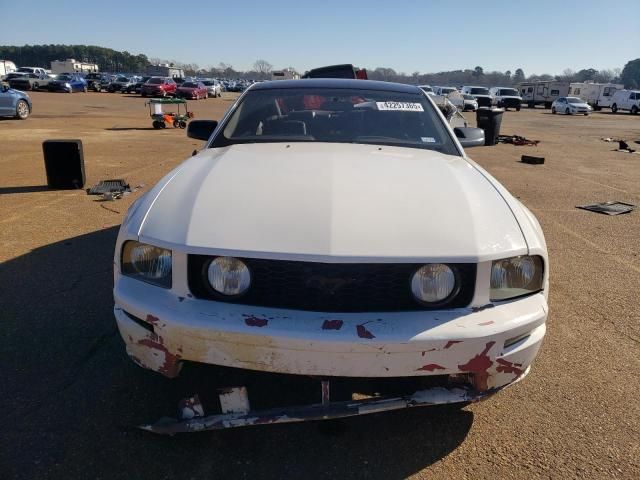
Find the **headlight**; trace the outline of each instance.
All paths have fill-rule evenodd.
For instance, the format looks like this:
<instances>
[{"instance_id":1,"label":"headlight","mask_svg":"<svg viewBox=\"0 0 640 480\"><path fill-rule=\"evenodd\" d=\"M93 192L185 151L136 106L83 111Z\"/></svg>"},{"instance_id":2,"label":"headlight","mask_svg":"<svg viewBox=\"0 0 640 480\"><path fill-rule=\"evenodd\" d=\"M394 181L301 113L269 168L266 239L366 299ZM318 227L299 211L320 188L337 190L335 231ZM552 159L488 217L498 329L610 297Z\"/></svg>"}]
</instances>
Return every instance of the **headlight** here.
<instances>
[{"instance_id":1,"label":"headlight","mask_svg":"<svg viewBox=\"0 0 640 480\"><path fill-rule=\"evenodd\" d=\"M65 83L65 87L67 88L71 88L71 87L70 83Z\"/></svg>"},{"instance_id":2,"label":"headlight","mask_svg":"<svg viewBox=\"0 0 640 480\"><path fill-rule=\"evenodd\" d=\"M427 304L438 304L443 302L453 294L457 285L455 273L450 267L444 264L427 264L417 270L414 274L411 281L411 289L414 296L419 302Z\"/></svg>"},{"instance_id":3,"label":"headlight","mask_svg":"<svg viewBox=\"0 0 640 480\"><path fill-rule=\"evenodd\" d=\"M170 288L172 283L172 254L170 250L134 241L128 241L123 245L121 270L124 275L133 277L143 281L167 288Z\"/></svg>"},{"instance_id":4,"label":"headlight","mask_svg":"<svg viewBox=\"0 0 640 480\"><path fill-rule=\"evenodd\" d=\"M519 256L506 259L494 261L492 265L491 276L491 282L490 300L495 301L504 300L530 294L542 290L542 286L544 270L542 258L539 256Z\"/></svg>"},{"instance_id":5,"label":"headlight","mask_svg":"<svg viewBox=\"0 0 640 480\"><path fill-rule=\"evenodd\" d=\"M209 284L214 291L225 296L237 296L241 295L247 291L251 283L251 275L249 269L241 260L231 257L217 257L209 263L206 273Z\"/></svg>"}]
</instances>

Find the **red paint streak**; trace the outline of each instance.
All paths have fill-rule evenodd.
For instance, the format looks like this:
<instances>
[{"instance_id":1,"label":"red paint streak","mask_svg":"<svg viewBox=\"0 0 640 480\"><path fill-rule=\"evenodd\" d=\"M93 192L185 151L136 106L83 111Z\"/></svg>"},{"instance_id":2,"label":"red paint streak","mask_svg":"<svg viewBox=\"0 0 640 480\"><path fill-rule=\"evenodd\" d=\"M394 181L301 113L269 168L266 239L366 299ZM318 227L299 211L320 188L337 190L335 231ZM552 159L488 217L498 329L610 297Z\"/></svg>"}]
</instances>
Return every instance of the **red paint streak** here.
<instances>
[{"instance_id":1,"label":"red paint streak","mask_svg":"<svg viewBox=\"0 0 640 480\"><path fill-rule=\"evenodd\" d=\"M357 325L357 334L360 338L371 339L375 338L375 336L371 332L366 329L364 325Z\"/></svg>"},{"instance_id":2,"label":"red paint streak","mask_svg":"<svg viewBox=\"0 0 640 480\"><path fill-rule=\"evenodd\" d=\"M491 341L486 344L485 349L466 363L462 365L458 365L458 368L462 371L467 372L471 372L475 374L475 388L480 391L487 390L488 388L487 382L488 376L487 370L493 365L493 361L489 358L487 354L491 348L495 343L495 341Z\"/></svg>"},{"instance_id":3,"label":"red paint streak","mask_svg":"<svg viewBox=\"0 0 640 480\"><path fill-rule=\"evenodd\" d=\"M500 365L496 368L497 372L518 375L516 376L522 375L523 371L522 369L518 368L511 362L499 358L495 361ZM522 365L520 364L514 364L517 365Z\"/></svg>"},{"instance_id":4,"label":"red paint streak","mask_svg":"<svg viewBox=\"0 0 640 480\"><path fill-rule=\"evenodd\" d=\"M150 314L148 314L146 318L146 322L152 324L152 325L156 325L160 322L159 318L154 316Z\"/></svg>"},{"instance_id":5,"label":"red paint streak","mask_svg":"<svg viewBox=\"0 0 640 480\"><path fill-rule=\"evenodd\" d=\"M494 323L494 321L490 320L491 321L481 322L483 323L478 323L479 326L485 326L490 325Z\"/></svg>"},{"instance_id":6,"label":"red paint streak","mask_svg":"<svg viewBox=\"0 0 640 480\"><path fill-rule=\"evenodd\" d=\"M341 320L325 320L322 325L322 329L325 330L340 330L342 327L344 322Z\"/></svg>"},{"instance_id":7,"label":"red paint streak","mask_svg":"<svg viewBox=\"0 0 640 480\"><path fill-rule=\"evenodd\" d=\"M252 315L242 315L245 317L245 321L246 325L254 327L263 327L267 325L268 323L268 319L264 318L257 317Z\"/></svg>"},{"instance_id":8,"label":"red paint streak","mask_svg":"<svg viewBox=\"0 0 640 480\"><path fill-rule=\"evenodd\" d=\"M418 371L422 370L425 371L429 371L431 372L435 370L445 370L445 367L443 367L437 364L427 364L429 365L425 365L417 369Z\"/></svg>"},{"instance_id":9,"label":"red paint streak","mask_svg":"<svg viewBox=\"0 0 640 480\"><path fill-rule=\"evenodd\" d=\"M451 340L449 341L448 341L444 348L444 349L448 349L449 348L453 345L458 343L462 343L462 341L459 341Z\"/></svg>"},{"instance_id":10,"label":"red paint streak","mask_svg":"<svg viewBox=\"0 0 640 480\"><path fill-rule=\"evenodd\" d=\"M163 352L165 356L164 362L157 371L170 378L173 378L177 376L179 372L179 361L182 357L178 354L172 354L162 343L161 337L158 341L153 340L149 338L145 338L136 342L140 345Z\"/></svg>"}]
</instances>

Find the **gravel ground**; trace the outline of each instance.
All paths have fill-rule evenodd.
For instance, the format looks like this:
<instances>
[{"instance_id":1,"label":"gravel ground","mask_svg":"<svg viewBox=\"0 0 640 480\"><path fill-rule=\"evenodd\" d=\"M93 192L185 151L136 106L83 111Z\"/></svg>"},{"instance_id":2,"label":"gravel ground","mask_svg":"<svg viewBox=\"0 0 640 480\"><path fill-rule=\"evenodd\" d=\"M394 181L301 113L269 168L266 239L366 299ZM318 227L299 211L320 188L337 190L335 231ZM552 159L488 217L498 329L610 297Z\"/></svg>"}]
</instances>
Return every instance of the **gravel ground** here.
<instances>
[{"instance_id":1,"label":"gravel ground","mask_svg":"<svg viewBox=\"0 0 640 480\"><path fill-rule=\"evenodd\" d=\"M539 147L496 146L475 148L468 152L537 215L546 234L551 263L550 315L546 340L528 378L488 401L459 410L428 408L372 415L329 424L280 425L164 438L136 430L133 426L170 414L193 378L171 381L139 368L127 358L112 317L111 276L112 251L118 227L129 204L201 145L178 130L154 131L142 98L115 94L32 94L35 111L28 121L0 120L0 366L1 401L0 470L2 478L194 479L199 478L408 478L640 478L640 409L636 396L640 389L640 315L638 311L640 284L640 212L612 217L575 209L575 205L608 200L640 203L640 155L614 152L615 144L602 142L602 136L640 140L640 116L599 112L584 118L555 115L541 109L505 113L501 132L541 140ZM80 191L47 191L40 142L53 138L83 139L88 186L106 178L124 178L140 190L121 200L105 203ZM232 97L190 103L198 118L221 118ZM544 165L530 166L517 161L523 153L547 157ZM195 379L207 381L206 372Z\"/></svg>"}]
</instances>

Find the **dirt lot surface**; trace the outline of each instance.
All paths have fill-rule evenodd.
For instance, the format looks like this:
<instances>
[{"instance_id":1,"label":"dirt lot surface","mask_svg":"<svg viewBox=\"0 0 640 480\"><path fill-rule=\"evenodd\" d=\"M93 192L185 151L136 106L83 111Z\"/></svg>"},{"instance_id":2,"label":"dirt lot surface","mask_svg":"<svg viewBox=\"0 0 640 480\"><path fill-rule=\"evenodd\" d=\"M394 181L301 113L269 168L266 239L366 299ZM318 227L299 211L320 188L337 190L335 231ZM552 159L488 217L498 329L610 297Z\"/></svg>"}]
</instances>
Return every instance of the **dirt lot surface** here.
<instances>
[{"instance_id":1,"label":"dirt lot surface","mask_svg":"<svg viewBox=\"0 0 640 480\"><path fill-rule=\"evenodd\" d=\"M475 148L468 152L536 214L545 230L551 261L550 315L546 340L528 379L489 400L460 410L425 408L353 418L328 427L313 423L261 427L169 437L157 436L137 430L135 425L173 414L177 400L208 376L172 381L135 366L126 356L112 316L112 258L117 229L130 203L201 145L178 130L153 131L143 99L107 93L67 94L33 93L34 113L28 121L0 120L0 366L0 478L194 479L199 478L472 478L640 478L640 312L640 211L614 217L578 210L575 205L611 199L640 204L640 155L614 152L615 144L602 142L601 136L640 140L640 116L600 112L587 117L559 116L540 109L506 113L501 131L542 141L538 147L495 146ZM108 178L125 178L132 186L145 185L127 198L104 203L80 190L47 191L41 141L55 138L78 138L83 140L88 186ZM197 118L220 118L232 100L225 98L191 102ZM546 156L545 165L531 166L518 162L521 154Z\"/></svg>"}]
</instances>

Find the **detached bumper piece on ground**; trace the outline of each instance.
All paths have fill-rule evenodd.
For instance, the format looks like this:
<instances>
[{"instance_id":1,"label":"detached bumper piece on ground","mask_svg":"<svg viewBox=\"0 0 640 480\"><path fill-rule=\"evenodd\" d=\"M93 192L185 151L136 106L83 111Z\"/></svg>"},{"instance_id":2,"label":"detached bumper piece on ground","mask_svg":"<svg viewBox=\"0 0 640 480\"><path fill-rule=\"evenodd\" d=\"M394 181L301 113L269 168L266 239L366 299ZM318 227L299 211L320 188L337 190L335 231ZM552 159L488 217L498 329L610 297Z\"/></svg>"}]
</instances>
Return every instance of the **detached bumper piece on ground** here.
<instances>
[{"instance_id":1,"label":"detached bumper piece on ground","mask_svg":"<svg viewBox=\"0 0 640 480\"><path fill-rule=\"evenodd\" d=\"M182 400L179 405L179 419L165 417L153 424L139 426L144 430L159 434L173 435L179 433L183 433L282 423L337 419L360 415L424 406L476 402L483 400L524 378L529 373L528 368L516 381L506 386L479 392L468 386L463 385L455 387L435 387L400 396L381 396L370 398L334 402L330 402L330 380L321 380L321 403L299 406L285 407L251 411L246 387L219 389L219 400L222 413L205 416L203 405L197 395Z\"/></svg>"}]
</instances>

